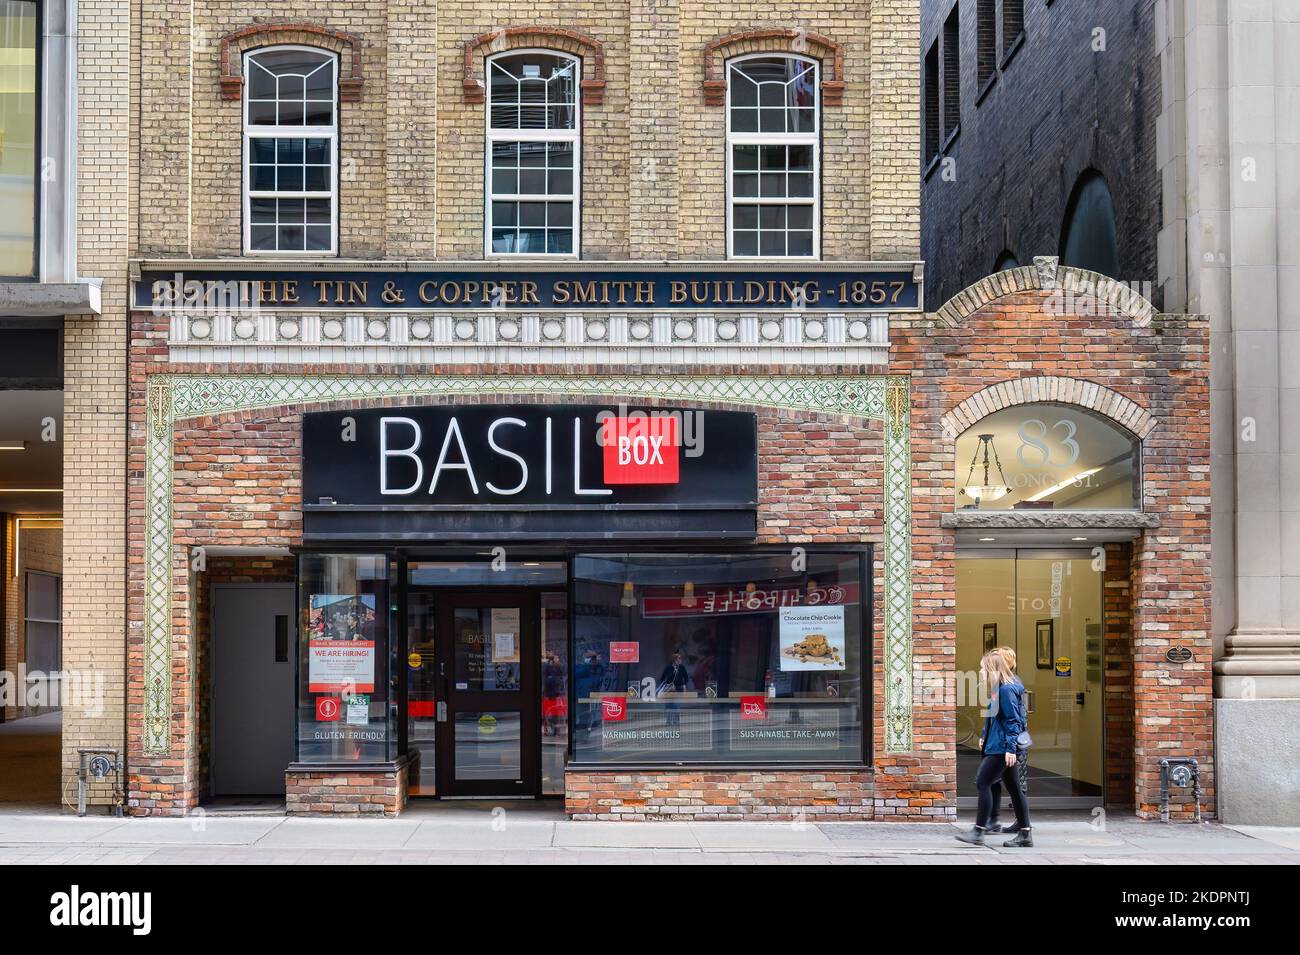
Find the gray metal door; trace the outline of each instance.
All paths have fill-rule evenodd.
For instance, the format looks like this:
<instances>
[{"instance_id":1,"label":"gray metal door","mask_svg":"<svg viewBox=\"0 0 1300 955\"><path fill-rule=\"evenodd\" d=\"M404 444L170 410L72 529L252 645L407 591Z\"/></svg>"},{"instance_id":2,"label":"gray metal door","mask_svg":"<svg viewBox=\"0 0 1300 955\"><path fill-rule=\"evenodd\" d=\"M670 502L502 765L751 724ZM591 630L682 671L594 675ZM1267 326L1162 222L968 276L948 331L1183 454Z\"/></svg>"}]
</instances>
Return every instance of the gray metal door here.
<instances>
[{"instance_id":1,"label":"gray metal door","mask_svg":"<svg viewBox=\"0 0 1300 955\"><path fill-rule=\"evenodd\" d=\"M211 699L212 703L212 787L214 796L284 794L286 769L294 757L293 738L294 691L292 666L296 643L293 585L285 584L221 584L212 587Z\"/></svg>"}]
</instances>

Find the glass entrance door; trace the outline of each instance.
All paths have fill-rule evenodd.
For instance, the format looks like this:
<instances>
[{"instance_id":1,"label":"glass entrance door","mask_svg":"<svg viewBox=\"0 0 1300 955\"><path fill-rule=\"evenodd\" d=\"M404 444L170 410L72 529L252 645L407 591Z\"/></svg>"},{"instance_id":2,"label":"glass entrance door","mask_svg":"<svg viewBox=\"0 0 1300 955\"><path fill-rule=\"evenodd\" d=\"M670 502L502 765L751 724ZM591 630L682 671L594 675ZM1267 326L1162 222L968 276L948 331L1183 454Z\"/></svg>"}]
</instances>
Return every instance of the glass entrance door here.
<instances>
[{"instance_id":1,"label":"glass entrance door","mask_svg":"<svg viewBox=\"0 0 1300 955\"><path fill-rule=\"evenodd\" d=\"M530 594L520 591L480 593L453 591L439 595L437 668L443 708L437 714L437 788L442 796L532 796L540 793L539 655L534 602Z\"/></svg>"},{"instance_id":2,"label":"glass entrance door","mask_svg":"<svg viewBox=\"0 0 1300 955\"><path fill-rule=\"evenodd\" d=\"M957 744L959 797L975 796L974 777L979 758L982 699L978 692L978 663L983 653L996 646L1009 646L1017 652L1017 671L1029 694L1029 730L1034 741L1028 760L1029 792L1032 802L1062 805L1098 805L1103 800L1103 578L1089 551L980 551L957 559Z\"/></svg>"}]
</instances>

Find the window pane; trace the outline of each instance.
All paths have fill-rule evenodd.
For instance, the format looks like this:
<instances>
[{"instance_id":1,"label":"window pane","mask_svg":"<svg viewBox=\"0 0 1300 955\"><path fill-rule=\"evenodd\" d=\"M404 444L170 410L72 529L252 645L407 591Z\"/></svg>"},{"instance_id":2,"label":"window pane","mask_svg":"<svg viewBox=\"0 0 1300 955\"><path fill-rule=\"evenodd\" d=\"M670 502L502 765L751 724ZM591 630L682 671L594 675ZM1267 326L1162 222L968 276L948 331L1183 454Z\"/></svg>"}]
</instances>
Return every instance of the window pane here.
<instances>
[{"instance_id":1,"label":"window pane","mask_svg":"<svg viewBox=\"0 0 1300 955\"><path fill-rule=\"evenodd\" d=\"M492 224L496 227L515 226L517 222L517 203L511 202L492 202Z\"/></svg>"},{"instance_id":2,"label":"window pane","mask_svg":"<svg viewBox=\"0 0 1300 955\"><path fill-rule=\"evenodd\" d=\"M521 142L519 146L519 166L527 168L541 168L546 165L547 145L541 142Z\"/></svg>"},{"instance_id":3,"label":"window pane","mask_svg":"<svg viewBox=\"0 0 1300 955\"><path fill-rule=\"evenodd\" d=\"M813 170L813 147L809 145L791 145L787 147L788 165L791 170Z\"/></svg>"},{"instance_id":4,"label":"window pane","mask_svg":"<svg viewBox=\"0 0 1300 955\"><path fill-rule=\"evenodd\" d=\"M787 207L788 213L788 227L792 229L802 229L811 230L813 221L813 207L809 205L792 205Z\"/></svg>"},{"instance_id":5,"label":"window pane","mask_svg":"<svg viewBox=\"0 0 1300 955\"><path fill-rule=\"evenodd\" d=\"M496 229L494 228L492 232L492 250L496 253L509 253L514 251L515 239L515 232L513 228L509 229Z\"/></svg>"},{"instance_id":6,"label":"window pane","mask_svg":"<svg viewBox=\"0 0 1300 955\"><path fill-rule=\"evenodd\" d=\"M758 195L758 175L749 173L738 173L733 176L733 195L740 197L754 197Z\"/></svg>"},{"instance_id":7,"label":"window pane","mask_svg":"<svg viewBox=\"0 0 1300 955\"><path fill-rule=\"evenodd\" d=\"M250 166L250 188L255 191L271 191L275 189L276 172L274 166L255 166Z\"/></svg>"},{"instance_id":8,"label":"window pane","mask_svg":"<svg viewBox=\"0 0 1300 955\"><path fill-rule=\"evenodd\" d=\"M1104 417L1075 406L1042 403L1014 406L987 416L958 438L955 495L957 506L973 509L1126 510L1141 507L1140 442L1128 432Z\"/></svg>"},{"instance_id":9,"label":"window pane","mask_svg":"<svg viewBox=\"0 0 1300 955\"><path fill-rule=\"evenodd\" d=\"M305 251L305 231L303 225L282 225L278 231L279 249L287 251Z\"/></svg>"},{"instance_id":10,"label":"window pane","mask_svg":"<svg viewBox=\"0 0 1300 955\"><path fill-rule=\"evenodd\" d=\"M536 202L524 202L519 204L519 223L524 226L541 225L546 225L546 203Z\"/></svg>"},{"instance_id":11,"label":"window pane","mask_svg":"<svg viewBox=\"0 0 1300 955\"><path fill-rule=\"evenodd\" d=\"M765 108L760 110L760 132L785 132L785 109Z\"/></svg>"},{"instance_id":12,"label":"window pane","mask_svg":"<svg viewBox=\"0 0 1300 955\"><path fill-rule=\"evenodd\" d=\"M548 148L548 165L553 168L573 168L573 143L549 143Z\"/></svg>"},{"instance_id":13,"label":"window pane","mask_svg":"<svg viewBox=\"0 0 1300 955\"><path fill-rule=\"evenodd\" d=\"M298 703L298 760L307 762L386 761L396 756L396 735L391 702L389 642L393 628L388 560L382 555L339 555L305 554L299 558L299 607L306 624L300 640Z\"/></svg>"},{"instance_id":14,"label":"window pane","mask_svg":"<svg viewBox=\"0 0 1300 955\"><path fill-rule=\"evenodd\" d=\"M547 110L545 106L520 106L519 111L519 125L521 129L546 129L546 116Z\"/></svg>"},{"instance_id":15,"label":"window pane","mask_svg":"<svg viewBox=\"0 0 1300 955\"><path fill-rule=\"evenodd\" d=\"M59 578L46 574L29 572L26 576L26 589L24 613L27 618L49 621L58 621L60 617L59 596Z\"/></svg>"},{"instance_id":16,"label":"window pane","mask_svg":"<svg viewBox=\"0 0 1300 955\"><path fill-rule=\"evenodd\" d=\"M758 130L758 109L741 108L731 110L731 127L734 132L752 132Z\"/></svg>"},{"instance_id":17,"label":"window pane","mask_svg":"<svg viewBox=\"0 0 1300 955\"><path fill-rule=\"evenodd\" d=\"M738 71L733 71L731 83L731 107L752 107L758 104L758 86L746 76Z\"/></svg>"},{"instance_id":18,"label":"window pane","mask_svg":"<svg viewBox=\"0 0 1300 955\"><path fill-rule=\"evenodd\" d=\"M804 132L811 133L816 132L816 113L814 109L796 109L788 111L791 132Z\"/></svg>"},{"instance_id":19,"label":"window pane","mask_svg":"<svg viewBox=\"0 0 1300 955\"><path fill-rule=\"evenodd\" d=\"M809 231L789 231L788 236L788 244L787 255L809 256L813 254L813 233Z\"/></svg>"},{"instance_id":20,"label":"window pane","mask_svg":"<svg viewBox=\"0 0 1300 955\"><path fill-rule=\"evenodd\" d=\"M306 245L308 251L328 251L330 247L330 228L326 226L307 226L306 231Z\"/></svg>"},{"instance_id":21,"label":"window pane","mask_svg":"<svg viewBox=\"0 0 1300 955\"><path fill-rule=\"evenodd\" d=\"M329 178L329 166L307 166L304 188L309 191L328 191L330 187Z\"/></svg>"},{"instance_id":22,"label":"window pane","mask_svg":"<svg viewBox=\"0 0 1300 955\"><path fill-rule=\"evenodd\" d=\"M285 75L279 77L278 90L278 98L283 99L291 99L300 100L305 98L305 78L297 75Z\"/></svg>"},{"instance_id":23,"label":"window pane","mask_svg":"<svg viewBox=\"0 0 1300 955\"><path fill-rule=\"evenodd\" d=\"M749 205L735 205L733 212L733 226L738 229L756 229L758 226L757 206Z\"/></svg>"},{"instance_id":24,"label":"window pane","mask_svg":"<svg viewBox=\"0 0 1300 955\"><path fill-rule=\"evenodd\" d=\"M333 124L333 114L332 103L319 101L308 101L306 107L305 124L315 126L328 126Z\"/></svg>"},{"instance_id":25,"label":"window pane","mask_svg":"<svg viewBox=\"0 0 1300 955\"><path fill-rule=\"evenodd\" d=\"M249 83L247 96L251 99L275 99L277 86L275 76L255 61L250 61L248 79Z\"/></svg>"},{"instance_id":26,"label":"window pane","mask_svg":"<svg viewBox=\"0 0 1300 955\"><path fill-rule=\"evenodd\" d=\"M256 198L250 200L249 206L250 210L250 221L254 223L274 223L276 219L276 200L272 198Z\"/></svg>"},{"instance_id":27,"label":"window pane","mask_svg":"<svg viewBox=\"0 0 1300 955\"><path fill-rule=\"evenodd\" d=\"M547 252L551 254L572 254L572 232L568 229L549 229L547 233Z\"/></svg>"},{"instance_id":28,"label":"window pane","mask_svg":"<svg viewBox=\"0 0 1300 955\"><path fill-rule=\"evenodd\" d=\"M547 192L552 195L573 193L573 175L571 170L562 169L560 170L551 170L548 174L548 185Z\"/></svg>"},{"instance_id":29,"label":"window pane","mask_svg":"<svg viewBox=\"0 0 1300 955\"><path fill-rule=\"evenodd\" d=\"M766 82L759 87L759 105L766 107L773 106L786 106L786 89L784 83Z\"/></svg>"},{"instance_id":30,"label":"window pane","mask_svg":"<svg viewBox=\"0 0 1300 955\"><path fill-rule=\"evenodd\" d=\"M786 147L782 145L766 145L761 148L761 169L766 170L784 170L786 166Z\"/></svg>"},{"instance_id":31,"label":"window pane","mask_svg":"<svg viewBox=\"0 0 1300 955\"><path fill-rule=\"evenodd\" d=\"M305 201L306 222L311 223L330 223L331 219L330 201L323 199L314 199Z\"/></svg>"},{"instance_id":32,"label":"window pane","mask_svg":"<svg viewBox=\"0 0 1300 955\"><path fill-rule=\"evenodd\" d=\"M758 243L758 233L754 231L738 231L734 233L733 244L733 253L738 256L750 256L757 255Z\"/></svg>"},{"instance_id":33,"label":"window pane","mask_svg":"<svg viewBox=\"0 0 1300 955\"><path fill-rule=\"evenodd\" d=\"M572 225L572 204L568 202L553 202L547 204L547 224L552 227L559 226L566 227Z\"/></svg>"},{"instance_id":34,"label":"window pane","mask_svg":"<svg viewBox=\"0 0 1300 955\"><path fill-rule=\"evenodd\" d=\"M302 191L304 187L304 171L302 166L282 166L278 168L277 187L278 191Z\"/></svg>"},{"instance_id":35,"label":"window pane","mask_svg":"<svg viewBox=\"0 0 1300 955\"><path fill-rule=\"evenodd\" d=\"M805 173L791 173L788 178L788 195L792 197L811 197L813 193L813 179L811 174Z\"/></svg>"},{"instance_id":36,"label":"window pane","mask_svg":"<svg viewBox=\"0 0 1300 955\"><path fill-rule=\"evenodd\" d=\"M253 250L262 251L271 251L275 250L276 228L272 225L251 225L250 230L250 246Z\"/></svg>"},{"instance_id":37,"label":"window pane","mask_svg":"<svg viewBox=\"0 0 1300 955\"><path fill-rule=\"evenodd\" d=\"M785 175L781 173L761 173L760 195L764 197L770 197L780 198L786 196L785 185Z\"/></svg>"},{"instance_id":38,"label":"window pane","mask_svg":"<svg viewBox=\"0 0 1300 955\"><path fill-rule=\"evenodd\" d=\"M574 562L574 655L571 675L576 705L572 718L576 759L582 762L735 762L858 761L862 759L864 627L859 585L860 563L856 554L808 554L807 572L791 573L788 559L760 554L710 555L579 555ZM611 641L636 645L637 663L611 663ZM633 612L621 606L632 583Z\"/></svg>"},{"instance_id":39,"label":"window pane","mask_svg":"<svg viewBox=\"0 0 1300 955\"><path fill-rule=\"evenodd\" d=\"M519 116L518 107L510 103L504 103L494 100L490 113L492 127L499 129L510 129L519 127Z\"/></svg>"},{"instance_id":40,"label":"window pane","mask_svg":"<svg viewBox=\"0 0 1300 955\"><path fill-rule=\"evenodd\" d=\"M784 232L760 232L759 254L763 256L782 256L786 254Z\"/></svg>"},{"instance_id":41,"label":"window pane","mask_svg":"<svg viewBox=\"0 0 1300 955\"><path fill-rule=\"evenodd\" d=\"M516 169L494 169L492 180L492 192L499 194L514 194L518 192L518 175Z\"/></svg>"},{"instance_id":42,"label":"window pane","mask_svg":"<svg viewBox=\"0 0 1300 955\"><path fill-rule=\"evenodd\" d=\"M509 167L518 165L518 143L510 142L493 142L492 147L492 162L494 167Z\"/></svg>"},{"instance_id":43,"label":"window pane","mask_svg":"<svg viewBox=\"0 0 1300 955\"><path fill-rule=\"evenodd\" d=\"M546 190L546 172L542 169L522 169L519 176L519 192L523 194L543 194Z\"/></svg>"},{"instance_id":44,"label":"window pane","mask_svg":"<svg viewBox=\"0 0 1300 955\"><path fill-rule=\"evenodd\" d=\"M756 170L758 166L759 147L755 145L735 145L733 149L733 167L738 170Z\"/></svg>"},{"instance_id":45,"label":"window pane","mask_svg":"<svg viewBox=\"0 0 1300 955\"><path fill-rule=\"evenodd\" d=\"M786 212L786 206L760 206L759 210L760 230L779 230L785 228Z\"/></svg>"},{"instance_id":46,"label":"window pane","mask_svg":"<svg viewBox=\"0 0 1300 955\"><path fill-rule=\"evenodd\" d=\"M250 139L250 161L254 163L269 164L275 162L276 152L275 139Z\"/></svg>"},{"instance_id":47,"label":"window pane","mask_svg":"<svg viewBox=\"0 0 1300 955\"><path fill-rule=\"evenodd\" d=\"M249 123L268 125L274 125L276 121L276 103L272 100L249 101L248 108Z\"/></svg>"},{"instance_id":48,"label":"window pane","mask_svg":"<svg viewBox=\"0 0 1300 955\"><path fill-rule=\"evenodd\" d=\"M534 229L520 229L516 251L523 253L541 254L545 252L545 229L536 228Z\"/></svg>"},{"instance_id":49,"label":"window pane","mask_svg":"<svg viewBox=\"0 0 1300 955\"><path fill-rule=\"evenodd\" d=\"M278 102L277 118L279 125L302 125L304 121L304 107L302 101L282 100Z\"/></svg>"},{"instance_id":50,"label":"window pane","mask_svg":"<svg viewBox=\"0 0 1300 955\"><path fill-rule=\"evenodd\" d=\"M308 76L306 82L306 95L309 99L316 100L332 101L333 97L333 59L314 70Z\"/></svg>"},{"instance_id":51,"label":"window pane","mask_svg":"<svg viewBox=\"0 0 1300 955\"><path fill-rule=\"evenodd\" d=\"M301 164L304 160L304 140L296 138L277 140L277 161L282 164Z\"/></svg>"},{"instance_id":52,"label":"window pane","mask_svg":"<svg viewBox=\"0 0 1300 955\"><path fill-rule=\"evenodd\" d=\"M278 199L278 218L281 224L288 222L300 223L305 221L305 200L300 198Z\"/></svg>"}]
</instances>

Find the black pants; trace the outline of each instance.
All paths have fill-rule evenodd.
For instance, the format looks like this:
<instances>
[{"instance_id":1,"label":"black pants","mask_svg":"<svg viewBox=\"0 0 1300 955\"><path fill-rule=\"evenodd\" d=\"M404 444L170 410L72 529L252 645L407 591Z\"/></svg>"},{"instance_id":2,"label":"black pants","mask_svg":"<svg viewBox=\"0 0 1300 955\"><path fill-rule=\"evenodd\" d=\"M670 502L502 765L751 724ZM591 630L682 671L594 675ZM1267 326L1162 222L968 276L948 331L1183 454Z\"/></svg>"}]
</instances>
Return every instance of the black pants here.
<instances>
[{"instance_id":1,"label":"black pants","mask_svg":"<svg viewBox=\"0 0 1300 955\"><path fill-rule=\"evenodd\" d=\"M1022 793L1027 799L1028 793L1028 749L1021 748L1017 752L1017 762L1015 768ZM992 785L992 807L989 822L990 826L998 822L1002 803L1002 785L1000 781L995 780Z\"/></svg>"},{"instance_id":2,"label":"black pants","mask_svg":"<svg viewBox=\"0 0 1300 955\"><path fill-rule=\"evenodd\" d=\"M976 825L981 828L986 828L994 810L994 786L999 784L1007 789L1017 816L1016 829L1030 828L1030 823L1026 799L1021 789L1016 767L1007 767L1004 754L987 755L982 759L976 778L978 794L978 805Z\"/></svg>"}]
</instances>

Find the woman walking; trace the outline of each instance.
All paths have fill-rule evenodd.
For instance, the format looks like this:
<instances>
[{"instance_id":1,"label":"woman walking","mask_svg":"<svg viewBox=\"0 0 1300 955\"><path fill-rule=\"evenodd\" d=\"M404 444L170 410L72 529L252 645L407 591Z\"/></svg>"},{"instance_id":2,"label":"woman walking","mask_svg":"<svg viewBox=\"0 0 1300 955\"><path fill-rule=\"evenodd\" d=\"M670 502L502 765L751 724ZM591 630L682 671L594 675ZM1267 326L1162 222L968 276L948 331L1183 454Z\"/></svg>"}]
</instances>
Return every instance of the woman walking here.
<instances>
[{"instance_id":1,"label":"woman walking","mask_svg":"<svg viewBox=\"0 0 1300 955\"><path fill-rule=\"evenodd\" d=\"M956 835L960 841L982 846L994 808L994 784L999 783L1009 792L1016 815L1016 837L1003 843L1007 847L1032 847L1032 834L1027 805L1016 767L1019 748L1028 746L1024 700L1024 686L1014 672L1006 654L994 649L985 654L980 662L980 677L989 699L981 740L982 758L977 774L978 806L974 830Z\"/></svg>"}]
</instances>

